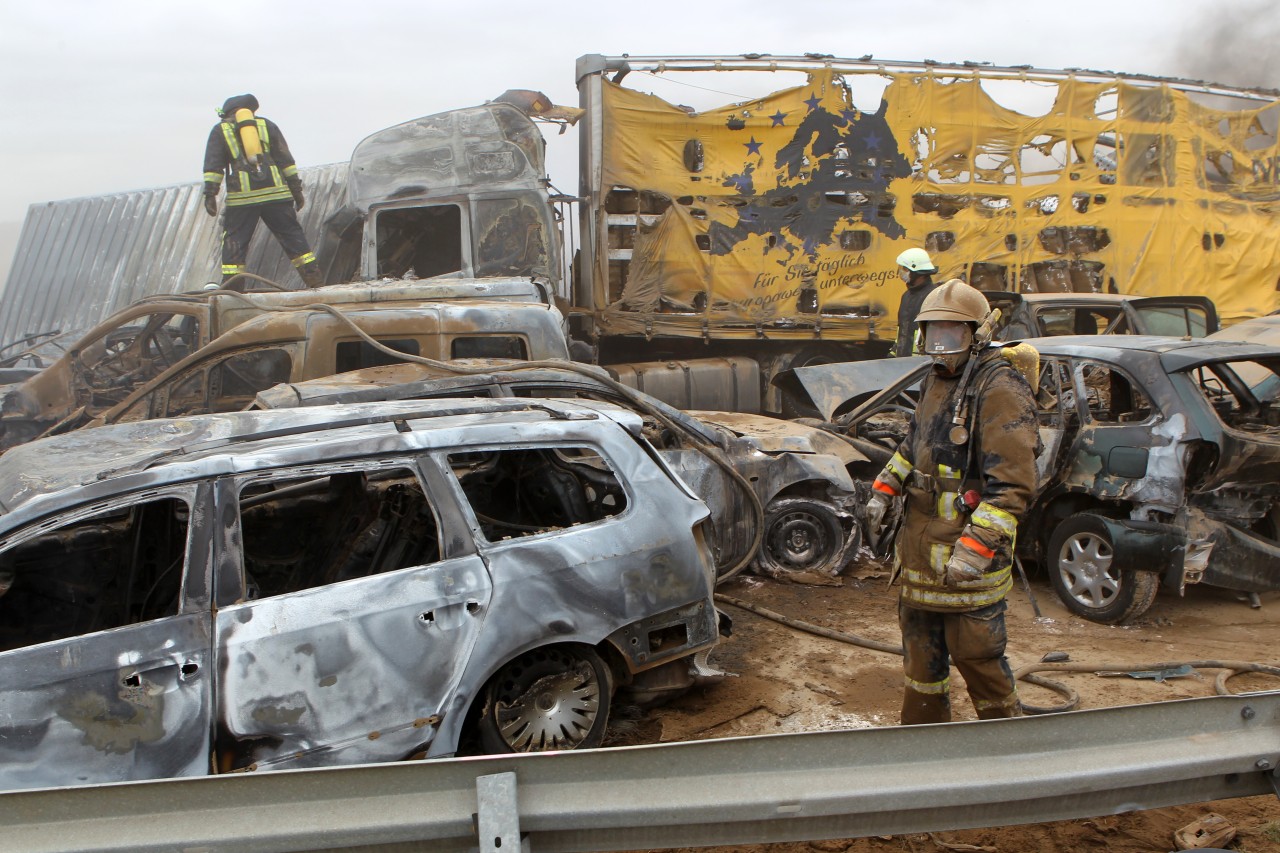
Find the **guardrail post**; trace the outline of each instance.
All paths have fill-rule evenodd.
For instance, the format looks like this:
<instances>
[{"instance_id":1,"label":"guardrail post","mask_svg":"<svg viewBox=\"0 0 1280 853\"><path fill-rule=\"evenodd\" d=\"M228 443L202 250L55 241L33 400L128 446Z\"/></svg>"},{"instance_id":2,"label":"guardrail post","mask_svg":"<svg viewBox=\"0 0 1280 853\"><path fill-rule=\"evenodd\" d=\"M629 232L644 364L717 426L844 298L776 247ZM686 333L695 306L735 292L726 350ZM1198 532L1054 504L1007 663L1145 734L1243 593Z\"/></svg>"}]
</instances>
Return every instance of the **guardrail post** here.
<instances>
[{"instance_id":1,"label":"guardrail post","mask_svg":"<svg viewBox=\"0 0 1280 853\"><path fill-rule=\"evenodd\" d=\"M480 853L532 853L528 839L522 839L520 835L516 775L513 771L476 777L477 808L476 825Z\"/></svg>"}]
</instances>

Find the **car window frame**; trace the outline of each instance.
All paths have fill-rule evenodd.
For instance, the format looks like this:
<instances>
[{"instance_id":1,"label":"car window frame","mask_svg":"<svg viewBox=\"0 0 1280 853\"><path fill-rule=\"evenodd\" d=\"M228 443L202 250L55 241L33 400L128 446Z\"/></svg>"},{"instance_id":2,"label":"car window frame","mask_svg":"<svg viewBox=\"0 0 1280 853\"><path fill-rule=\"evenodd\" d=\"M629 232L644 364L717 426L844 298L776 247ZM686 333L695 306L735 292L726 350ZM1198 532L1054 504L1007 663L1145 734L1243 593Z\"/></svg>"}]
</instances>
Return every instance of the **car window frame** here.
<instances>
[{"instance_id":1,"label":"car window frame","mask_svg":"<svg viewBox=\"0 0 1280 853\"><path fill-rule=\"evenodd\" d=\"M428 454L439 468L453 493L477 546L484 548L508 547L523 542L540 541L546 537L587 530L594 530L610 523L629 520L638 510L637 492L629 478L623 475L621 467L603 444L591 438L580 437L534 442L485 442L473 445L452 445L432 449ZM626 505L621 512L596 521L590 521L507 539L491 540L484 535L476 512L459 479L454 473L448 458L451 454L496 451L512 451L563 448L578 449L585 447L595 451L606 463L610 472L622 487L626 497Z\"/></svg>"},{"instance_id":2,"label":"car window frame","mask_svg":"<svg viewBox=\"0 0 1280 853\"><path fill-rule=\"evenodd\" d=\"M229 555L225 546L230 538L223 537L220 558L222 566L214 583L213 593L220 607L248 601L248 585L245 570L240 509L240 495L245 487L254 483L324 477L337 473L365 472L401 468L412 472L425 496L436 523L439 552L436 562L477 554L473 544L469 549L452 534L452 525L457 522L449 516L447 501L454 499L450 493L440 498L441 487L432 488L432 477L428 476L422 464L424 453L402 451L391 455L358 457L323 462L299 463L227 474L216 478L217 500L223 529L229 523L236 534L233 538L238 547ZM365 578L353 578L321 585L270 596L274 599L362 580ZM430 565L424 565L396 570L405 571ZM235 589L222 589L226 585L233 585Z\"/></svg>"},{"instance_id":3,"label":"car window frame","mask_svg":"<svg viewBox=\"0 0 1280 853\"><path fill-rule=\"evenodd\" d=\"M1163 414L1154 396L1145 385L1139 382L1132 372L1113 362L1097 356L1087 355L1075 355L1070 358L1071 365L1072 389L1076 396L1076 408L1082 424L1088 424L1101 427L1116 426L1127 427L1153 425L1163 420ZM1098 364L1113 372L1118 373L1130 384L1131 388L1144 395L1149 405L1150 413L1146 419L1129 421L1111 420L1099 420L1093 416L1087 401L1087 390L1084 384L1083 367L1086 363Z\"/></svg>"},{"instance_id":4,"label":"car window frame","mask_svg":"<svg viewBox=\"0 0 1280 853\"><path fill-rule=\"evenodd\" d=\"M207 493L200 482L186 482L134 491L78 505L68 509L56 510L26 523L17 529L0 537L0 554L67 526L83 522L95 516L165 499L178 499L186 505L188 514L187 531L182 577L178 592L179 606L177 613L74 636L87 637L137 625L143 625L182 615L207 610L211 577L207 559L203 559L203 533L197 520L201 515L201 507L207 503ZM193 573L198 565L205 566L202 578L194 578Z\"/></svg>"}]
</instances>

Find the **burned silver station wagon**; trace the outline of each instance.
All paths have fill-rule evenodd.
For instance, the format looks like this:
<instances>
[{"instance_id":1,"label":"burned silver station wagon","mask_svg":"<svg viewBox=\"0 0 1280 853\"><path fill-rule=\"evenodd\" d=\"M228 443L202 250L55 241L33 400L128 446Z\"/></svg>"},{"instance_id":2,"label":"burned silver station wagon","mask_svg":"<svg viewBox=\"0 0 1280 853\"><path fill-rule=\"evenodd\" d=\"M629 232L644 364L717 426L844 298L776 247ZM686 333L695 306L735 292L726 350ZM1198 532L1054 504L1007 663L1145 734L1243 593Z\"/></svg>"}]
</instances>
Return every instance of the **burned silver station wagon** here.
<instances>
[{"instance_id":1,"label":"burned silver station wagon","mask_svg":"<svg viewBox=\"0 0 1280 853\"><path fill-rule=\"evenodd\" d=\"M694 655L717 643L713 560L702 528L708 512L642 439L640 417L605 403L549 400L439 400L222 414L97 428L23 445L0 461L0 788L20 788L447 756L466 743L482 753L598 746L615 686L639 687L695 666Z\"/></svg>"}]
</instances>

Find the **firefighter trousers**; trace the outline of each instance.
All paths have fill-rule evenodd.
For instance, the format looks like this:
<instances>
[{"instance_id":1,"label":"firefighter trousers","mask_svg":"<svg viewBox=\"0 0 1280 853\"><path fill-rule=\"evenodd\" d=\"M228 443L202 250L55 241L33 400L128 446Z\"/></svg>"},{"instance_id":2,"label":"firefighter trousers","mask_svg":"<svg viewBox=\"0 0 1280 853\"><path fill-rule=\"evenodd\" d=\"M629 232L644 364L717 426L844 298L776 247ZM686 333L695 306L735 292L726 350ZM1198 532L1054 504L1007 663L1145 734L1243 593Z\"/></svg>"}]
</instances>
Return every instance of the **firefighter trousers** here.
<instances>
[{"instance_id":1,"label":"firefighter trousers","mask_svg":"<svg viewBox=\"0 0 1280 853\"><path fill-rule=\"evenodd\" d=\"M292 201L282 200L265 203L226 207L224 213L224 232L222 250L222 264L223 282L244 272L250 243L259 221L263 222L276 238L307 286L317 286L321 283L318 265L296 216ZM245 280L241 278L230 283L230 289L244 291Z\"/></svg>"},{"instance_id":2,"label":"firefighter trousers","mask_svg":"<svg viewBox=\"0 0 1280 853\"><path fill-rule=\"evenodd\" d=\"M937 612L920 610L899 602L899 617L904 649L904 695L900 724L909 725L950 721L949 676L952 661L963 678L979 719L1005 718L1021 715L1014 679L1005 655L1007 636L1004 616L1006 605L1003 600L992 605L968 612Z\"/></svg>"}]
</instances>

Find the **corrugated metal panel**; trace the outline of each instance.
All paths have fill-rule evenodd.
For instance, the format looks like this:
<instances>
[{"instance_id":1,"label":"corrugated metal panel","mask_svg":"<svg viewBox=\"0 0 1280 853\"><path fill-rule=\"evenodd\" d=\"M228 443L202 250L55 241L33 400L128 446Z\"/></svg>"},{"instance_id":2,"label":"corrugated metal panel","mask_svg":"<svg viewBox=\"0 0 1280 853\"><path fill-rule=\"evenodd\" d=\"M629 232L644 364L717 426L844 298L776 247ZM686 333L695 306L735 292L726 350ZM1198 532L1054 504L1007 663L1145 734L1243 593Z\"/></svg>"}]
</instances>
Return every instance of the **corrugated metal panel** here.
<instances>
[{"instance_id":1,"label":"corrugated metal panel","mask_svg":"<svg viewBox=\"0 0 1280 853\"><path fill-rule=\"evenodd\" d=\"M54 329L84 331L120 308L148 295L197 290L207 283L219 281L221 225L203 210L201 182L175 186L36 204L29 208L0 305L0 342L10 342L32 332ZM317 249L326 219L346 203L347 163L301 169L307 203L299 217L313 249ZM291 287L302 287L290 263L264 225L259 227L250 248L247 270Z\"/></svg>"}]
</instances>

